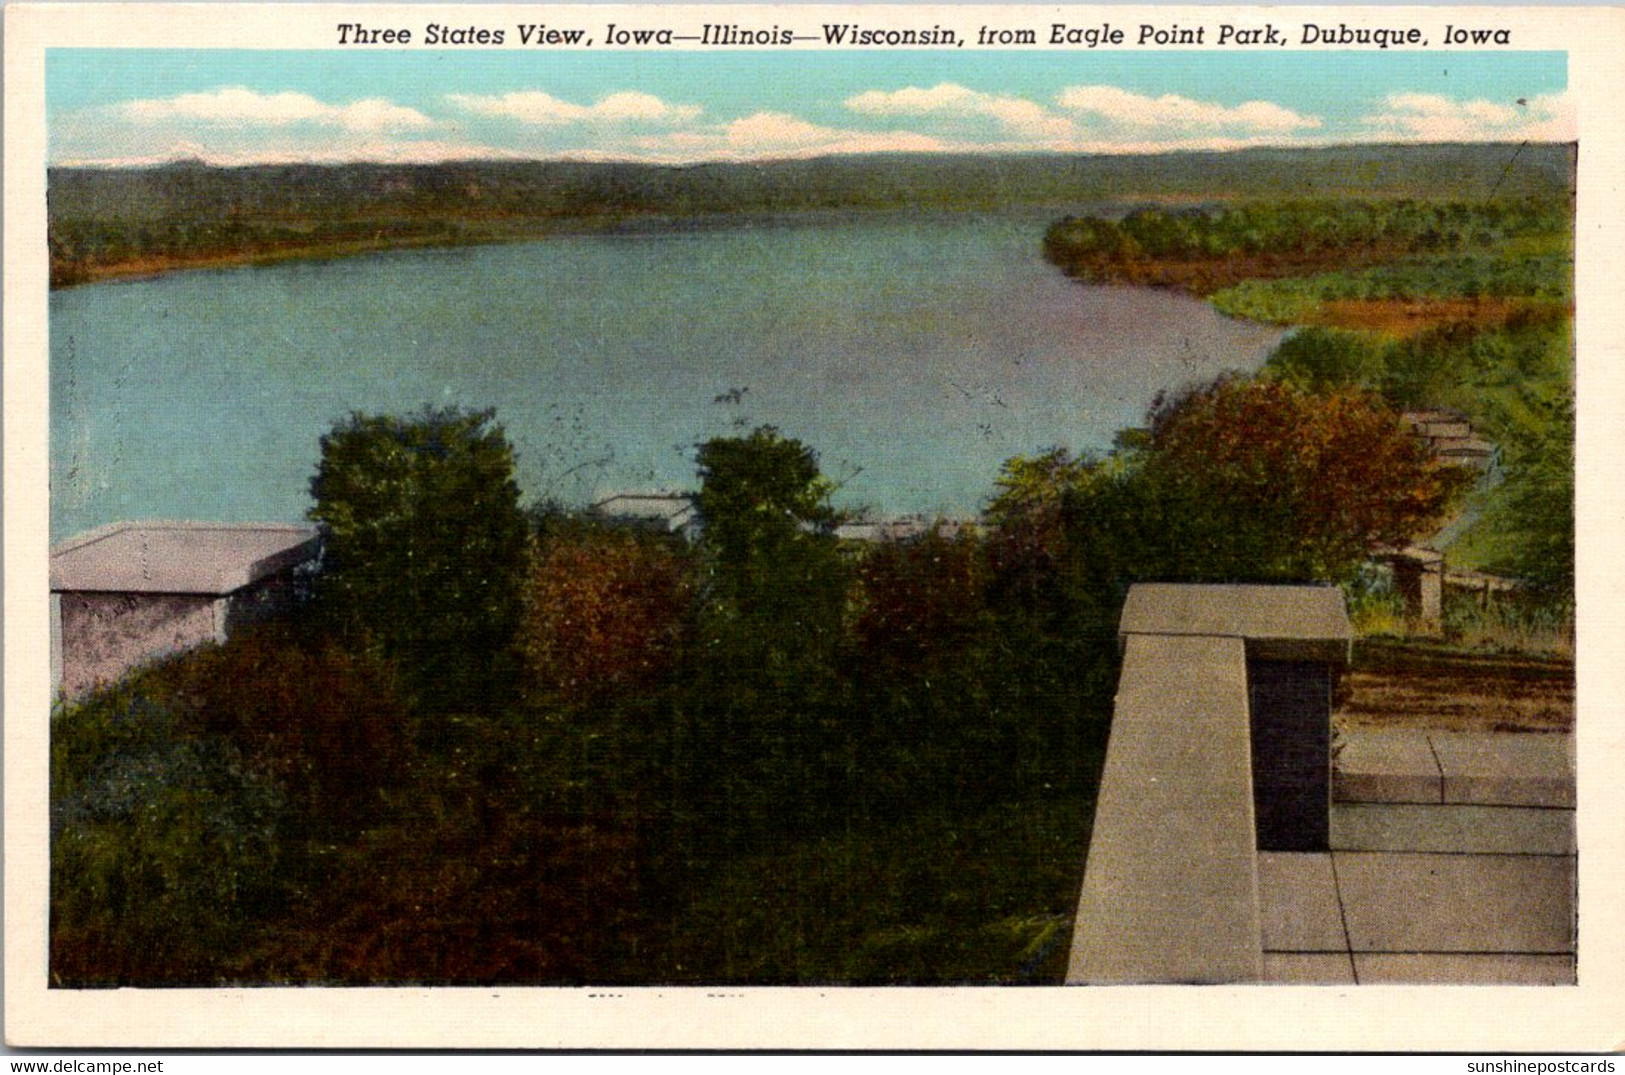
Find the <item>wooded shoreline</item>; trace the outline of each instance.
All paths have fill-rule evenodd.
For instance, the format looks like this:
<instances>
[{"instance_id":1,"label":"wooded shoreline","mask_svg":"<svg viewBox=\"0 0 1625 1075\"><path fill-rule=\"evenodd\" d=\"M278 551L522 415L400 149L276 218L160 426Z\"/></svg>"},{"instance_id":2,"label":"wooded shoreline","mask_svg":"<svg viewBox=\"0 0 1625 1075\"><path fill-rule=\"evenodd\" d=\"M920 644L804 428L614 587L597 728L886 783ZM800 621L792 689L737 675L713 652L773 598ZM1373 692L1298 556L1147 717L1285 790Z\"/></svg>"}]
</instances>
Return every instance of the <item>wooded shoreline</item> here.
<instances>
[{"instance_id":1,"label":"wooded shoreline","mask_svg":"<svg viewBox=\"0 0 1625 1075\"><path fill-rule=\"evenodd\" d=\"M869 155L805 160L670 166L624 163L464 161L430 165L345 164L217 167L194 161L139 168L52 167L49 171L48 213L52 287L191 269L370 253L391 249L525 240L619 227L633 221L840 210L907 209L970 211L998 208L1150 203L1182 205L1287 197L1482 198L1490 189L1483 177L1504 175L1496 193L1506 197L1566 195L1573 188L1574 145L1380 145L1119 156L1023 155Z\"/></svg>"}]
</instances>

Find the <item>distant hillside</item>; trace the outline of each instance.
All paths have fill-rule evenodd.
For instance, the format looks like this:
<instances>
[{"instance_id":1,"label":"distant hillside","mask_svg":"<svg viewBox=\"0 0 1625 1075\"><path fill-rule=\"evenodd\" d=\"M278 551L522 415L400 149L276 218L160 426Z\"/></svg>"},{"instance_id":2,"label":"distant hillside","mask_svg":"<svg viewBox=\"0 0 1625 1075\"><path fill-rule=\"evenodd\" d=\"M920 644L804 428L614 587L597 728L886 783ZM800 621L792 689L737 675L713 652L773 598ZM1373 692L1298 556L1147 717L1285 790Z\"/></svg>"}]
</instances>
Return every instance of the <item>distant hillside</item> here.
<instances>
[{"instance_id":1,"label":"distant hillside","mask_svg":"<svg viewBox=\"0 0 1625 1075\"><path fill-rule=\"evenodd\" d=\"M972 209L1025 204L1061 207L1082 203L1336 195L1475 198L1568 192L1573 186L1574 146L1477 144L1429 146L1358 146L1125 156L989 155L856 156L746 164L657 165L566 162L464 162L435 165L288 165L218 168L194 162L130 169L54 168L49 171L49 219L53 283L61 285L117 275L223 262L337 254L382 247L491 241L617 224L636 217L847 209Z\"/></svg>"}]
</instances>

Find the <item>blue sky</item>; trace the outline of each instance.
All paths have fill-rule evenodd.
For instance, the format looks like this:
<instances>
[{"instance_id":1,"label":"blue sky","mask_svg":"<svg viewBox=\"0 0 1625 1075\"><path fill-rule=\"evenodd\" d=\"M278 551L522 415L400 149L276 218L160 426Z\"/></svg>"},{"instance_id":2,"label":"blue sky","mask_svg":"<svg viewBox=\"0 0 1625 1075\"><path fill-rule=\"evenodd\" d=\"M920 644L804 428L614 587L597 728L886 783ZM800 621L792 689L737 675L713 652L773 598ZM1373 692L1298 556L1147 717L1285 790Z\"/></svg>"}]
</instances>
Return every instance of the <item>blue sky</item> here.
<instances>
[{"instance_id":1,"label":"blue sky","mask_svg":"<svg viewBox=\"0 0 1625 1075\"><path fill-rule=\"evenodd\" d=\"M1564 53L990 51L968 48L938 51L444 51L52 50L47 57L48 128L52 163L133 164L193 157L224 164L282 161L430 161L465 158L625 159L675 163L715 159L747 160L880 151L1124 152L1385 141L1568 140L1576 137Z\"/></svg>"}]
</instances>

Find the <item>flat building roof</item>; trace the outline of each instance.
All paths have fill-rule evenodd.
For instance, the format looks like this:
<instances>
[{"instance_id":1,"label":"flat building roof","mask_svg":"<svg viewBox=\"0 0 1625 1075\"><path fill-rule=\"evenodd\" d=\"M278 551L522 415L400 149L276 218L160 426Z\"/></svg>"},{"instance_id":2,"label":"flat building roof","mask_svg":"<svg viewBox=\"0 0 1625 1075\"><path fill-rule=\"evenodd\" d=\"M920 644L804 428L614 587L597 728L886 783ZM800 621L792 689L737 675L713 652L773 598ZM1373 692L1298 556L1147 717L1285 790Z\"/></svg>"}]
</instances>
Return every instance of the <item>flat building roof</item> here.
<instances>
[{"instance_id":1,"label":"flat building roof","mask_svg":"<svg viewBox=\"0 0 1625 1075\"><path fill-rule=\"evenodd\" d=\"M234 523L166 522L121 522L98 528L55 547L51 552L50 585L53 592L108 592L225 595L314 557L319 543L315 527L268 523Z\"/></svg>"}]
</instances>

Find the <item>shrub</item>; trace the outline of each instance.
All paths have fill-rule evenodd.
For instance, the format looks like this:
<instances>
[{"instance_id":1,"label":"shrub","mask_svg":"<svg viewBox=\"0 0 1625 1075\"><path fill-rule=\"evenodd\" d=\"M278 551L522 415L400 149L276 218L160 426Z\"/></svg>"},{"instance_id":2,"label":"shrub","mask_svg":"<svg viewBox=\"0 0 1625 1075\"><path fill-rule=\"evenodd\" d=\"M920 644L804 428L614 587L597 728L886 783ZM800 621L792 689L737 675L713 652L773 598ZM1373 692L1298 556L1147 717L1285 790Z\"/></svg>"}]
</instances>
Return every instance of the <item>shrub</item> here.
<instances>
[{"instance_id":1,"label":"shrub","mask_svg":"<svg viewBox=\"0 0 1625 1075\"><path fill-rule=\"evenodd\" d=\"M165 670L177 702L186 707L189 722L203 735L227 742L284 786L311 831L355 830L377 803L381 791L399 780L411 737L408 711L393 666L375 656L346 648L330 637L301 637L295 628L267 624L196 652Z\"/></svg>"},{"instance_id":2,"label":"shrub","mask_svg":"<svg viewBox=\"0 0 1625 1075\"><path fill-rule=\"evenodd\" d=\"M820 473L816 451L764 426L743 437L718 437L700 446L697 457L702 485L696 501L703 528L700 550L706 572L695 637L677 707L684 725L685 756L690 759L683 796L713 823L717 842L727 847L799 824L808 825L838 805L830 791L845 763L841 717L848 685L839 673L850 572L832 531L839 517L827 502L832 486Z\"/></svg>"},{"instance_id":3,"label":"shrub","mask_svg":"<svg viewBox=\"0 0 1625 1075\"><path fill-rule=\"evenodd\" d=\"M1267 368L1280 379L1309 391L1326 391L1349 387L1371 387L1382 377L1385 348L1383 342L1370 334L1323 328L1306 328L1289 335L1270 356Z\"/></svg>"},{"instance_id":4,"label":"shrub","mask_svg":"<svg viewBox=\"0 0 1625 1075\"><path fill-rule=\"evenodd\" d=\"M1499 426L1505 442L1506 474L1503 484L1493 491L1486 513L1486 522L1510 537L1510 550L1493 568L1520 577L1550 598L1573 600L1575 580L1575 403L1571 394L1560 390L1540 392L1532 388L1518 394L1517 407L1507 407Z\"/></svg>"},{"instance_id":5,"label":"shrub","mask_svg":"<svg viewBox=\"0 0 1625 1075\"><path fill-rule=\"evenodd\" d=\"M274 945L267 945L255 970L256 980L346 984L579 984L615 980L614 968L626 966L631 910L638 905L632 846L621 834L509 809L492 825L463 812L431 817L427 811L369 830L359 841L336 849L327 862L328 881L306 912L277 926Z\"/></svg>"},{"instance_id":6,"label":"shrub","mask_svg":"<svg viewBox=\"0 0 1625 1075\"><path fill-rule=\"evenodd\" d=\"M50 973L53 984L72 986L217 984L234 978L252 934L250 924L264 918L281 900L279 828L286 814L279 786L225 743L196 736L171 705L148 699L136 685L128 682L58 717L52 728Z\"/></svg>"},{"instance_id":7,"label":"shrub","mask_svg":"<svg viewBox=\"0 0 1625 1075\"><path fill-rule=\"evenodd\" d=\"M572 706L653 685L667 674L675 662L689 620L695 588L689 555L665 540L606 530L547 542L537 551L528 581L521 644L529 670L538 686Z\"/></svg>"},{"instance_id":8,"label":"shrub","mask_svg":"<svg viewBox=\"0 0 1625 1075\"><path fill-rule=\"evenodd\" d=\"M771 427L761 427L746 437L718 437L700 446L697 457L702 485L695 503L703 526L702 547L709 561L708 630L721 660L737 665L740 659L771 675L830 659L840 638L849 575L832 532L840 518L828 502L834 486L820 473L817 452Z\"/></svg>"},{"instance_id":9,"label":"shrub","mask_svg":"<svg viewBox=\"0 0 1625 1075\"><path fill-rule=\"evenodd\" d=\"M902 542L882 542L866 553L857 570L860 609L855 622L855 641L862 660L899 673L935 669L953 661L988 629L987 602L988 568L981 542L966 532L948 538L935 529L921 538Z\"/></svg>"}]
</instances>

